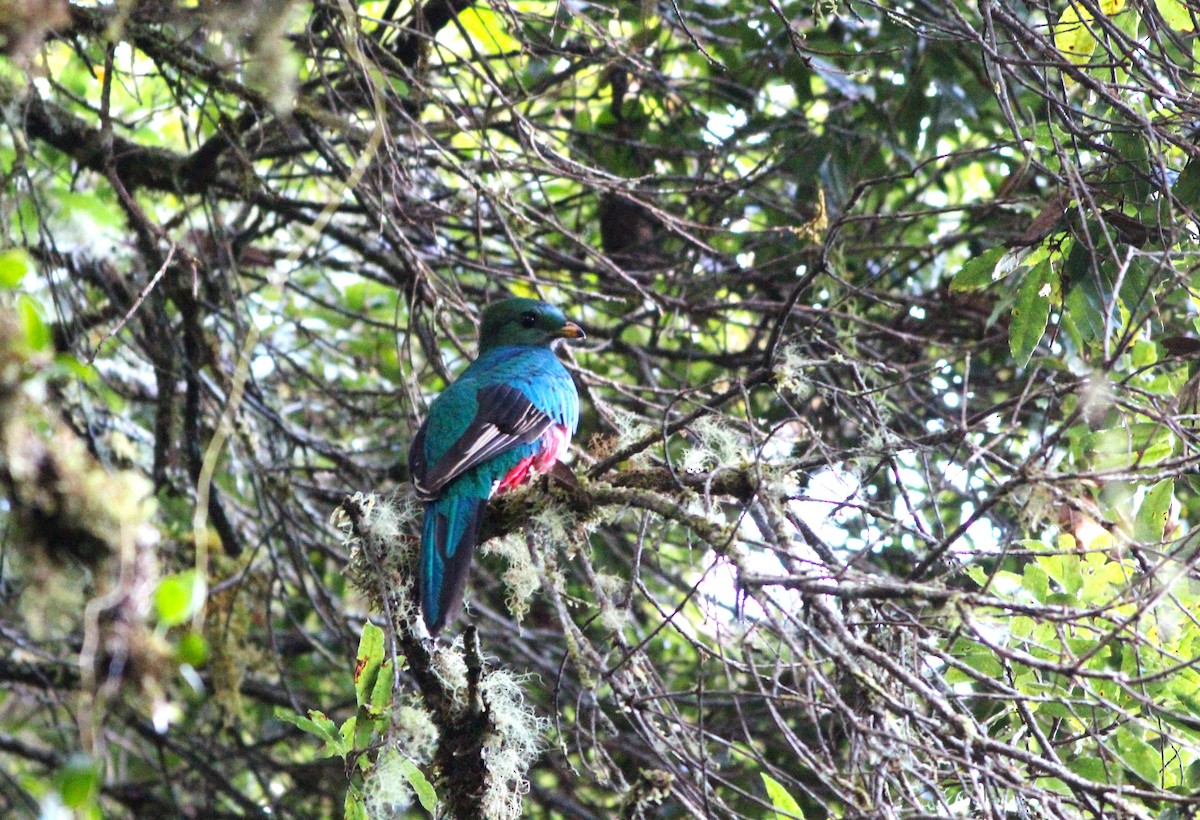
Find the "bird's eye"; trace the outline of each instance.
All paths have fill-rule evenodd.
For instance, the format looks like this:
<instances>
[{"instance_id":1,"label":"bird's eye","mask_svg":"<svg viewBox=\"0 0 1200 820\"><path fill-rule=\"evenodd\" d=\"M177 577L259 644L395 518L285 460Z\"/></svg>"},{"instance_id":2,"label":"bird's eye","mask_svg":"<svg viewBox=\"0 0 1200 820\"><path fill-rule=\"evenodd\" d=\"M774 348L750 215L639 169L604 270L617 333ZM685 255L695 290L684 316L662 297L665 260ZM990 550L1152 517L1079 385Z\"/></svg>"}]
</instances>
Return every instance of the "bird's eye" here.
<instances>
[{"instance_id":1,"label":"bird's eye","mask_svg":"<svg viewBox=\"0 0 1200 820\"><path fill-rule=\"evenodd\" d=\"M533 328L537 323L537 318L535 314L531 312L525 312L519 318L519 322L523 328Z\"/></svg>"}]
</instances>

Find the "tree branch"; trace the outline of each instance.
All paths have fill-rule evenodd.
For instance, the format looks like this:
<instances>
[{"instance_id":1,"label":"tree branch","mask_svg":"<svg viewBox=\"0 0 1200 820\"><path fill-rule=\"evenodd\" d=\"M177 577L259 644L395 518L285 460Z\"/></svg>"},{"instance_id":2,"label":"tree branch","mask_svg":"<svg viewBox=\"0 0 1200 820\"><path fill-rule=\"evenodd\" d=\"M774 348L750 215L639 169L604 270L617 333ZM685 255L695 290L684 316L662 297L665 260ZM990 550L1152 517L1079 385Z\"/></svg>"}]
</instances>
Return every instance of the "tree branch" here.
<instances>
[{"instance_id":1,"label":"tree branch","mask_svg":"<svg viewBox=\"0 0 1200 820\"><path fill-rule=\"evenodd\" d=\"M217 180L219 173L217 160L233 143L222 130L190 155L183 155L161 148L144 146L118 136L112 136L111 153L114 171L129 190L147 189L179 193L199 193L205 191ZM24 95L10 83L0 83L0 107L7 107L14 103L20 104L22 126L27 137L48 144L65 154L83 168L103 175L107 172L109 154L102 131L61 107L44 100L33 90Z\"/></svg>"}]
</instances>

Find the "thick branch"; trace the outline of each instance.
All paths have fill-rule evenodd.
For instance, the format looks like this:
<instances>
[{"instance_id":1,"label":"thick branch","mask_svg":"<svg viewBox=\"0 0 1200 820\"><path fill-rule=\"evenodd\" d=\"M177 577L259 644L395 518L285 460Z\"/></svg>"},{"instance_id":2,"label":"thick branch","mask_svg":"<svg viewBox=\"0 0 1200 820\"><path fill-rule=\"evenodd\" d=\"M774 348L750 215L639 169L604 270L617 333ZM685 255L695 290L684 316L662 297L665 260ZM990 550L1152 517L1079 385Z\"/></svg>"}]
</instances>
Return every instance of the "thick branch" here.
<instances>
[{"instance_id":1,"label":"thick branch","mask_svg":"<svg viewBox=\"0 0 1200 820\"><path fill-rule=\"evenodd\" d=\"M144 146L120 137L112 136L111 153L115 172L129 190L143 188L180 193L199 193L211 186L218 176L217 159L232 143L222 131L190 155L183 155L161 148ZM106 172L109 153L106 149L106 136L101 130L62 108L44 100L31 91L23 100L22 124L27 137L50 145L72 158L81 167L102 174ZM4 106L20 100L21 93L10 85L0 83L0 105Z\"/></svg>"}]
</instances>

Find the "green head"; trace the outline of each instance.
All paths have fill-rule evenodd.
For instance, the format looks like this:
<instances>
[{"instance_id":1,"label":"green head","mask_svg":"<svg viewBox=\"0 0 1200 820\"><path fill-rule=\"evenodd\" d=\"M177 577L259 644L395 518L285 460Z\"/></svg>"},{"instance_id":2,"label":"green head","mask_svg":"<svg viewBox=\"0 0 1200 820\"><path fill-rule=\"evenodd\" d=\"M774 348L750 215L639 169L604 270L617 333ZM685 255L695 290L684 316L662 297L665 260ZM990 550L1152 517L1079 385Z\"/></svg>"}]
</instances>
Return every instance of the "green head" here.
<instances>
[{"instance_id":1,"label":"green head","mask_svg":"<svg viewBox=\"0 0 1200 820\"><path fill-rule=\"evenodd\" d=\"M537 300L522 298L510 298L489 305L483 311L480 332L480 351L507 345L534 346L548 346L558 338L578 339L586 338L580 326L567 320L561 310L554 306Z\"/></svg>"}]
</instances>

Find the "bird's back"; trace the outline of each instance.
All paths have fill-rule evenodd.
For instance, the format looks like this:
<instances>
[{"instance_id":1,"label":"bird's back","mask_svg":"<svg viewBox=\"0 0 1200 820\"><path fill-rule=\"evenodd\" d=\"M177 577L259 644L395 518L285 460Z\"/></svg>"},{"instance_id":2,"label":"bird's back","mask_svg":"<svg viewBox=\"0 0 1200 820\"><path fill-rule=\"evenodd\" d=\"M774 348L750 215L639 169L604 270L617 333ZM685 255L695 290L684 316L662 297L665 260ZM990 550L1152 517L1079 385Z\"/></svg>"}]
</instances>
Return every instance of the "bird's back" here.
<instances>
[{"instance_id":1,"label":"bird's back","mask_svg":"<svg viewBox=\"0 0 1200 820\"><path fill-rule=\"evenodd\" d=\"M454 383L448 386L434 401L427 416L424 445L427 463L436 464L472 423L478 409L477 398L481 390L494 385L506 385L518 389L538 409L574 434L578 421L578 396L569 373L550 349L542 347L506 346L488 350L468 366Z\"/></svg>"}]
</instances>

